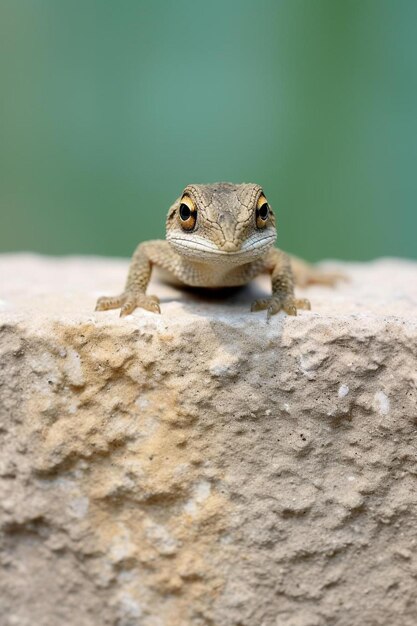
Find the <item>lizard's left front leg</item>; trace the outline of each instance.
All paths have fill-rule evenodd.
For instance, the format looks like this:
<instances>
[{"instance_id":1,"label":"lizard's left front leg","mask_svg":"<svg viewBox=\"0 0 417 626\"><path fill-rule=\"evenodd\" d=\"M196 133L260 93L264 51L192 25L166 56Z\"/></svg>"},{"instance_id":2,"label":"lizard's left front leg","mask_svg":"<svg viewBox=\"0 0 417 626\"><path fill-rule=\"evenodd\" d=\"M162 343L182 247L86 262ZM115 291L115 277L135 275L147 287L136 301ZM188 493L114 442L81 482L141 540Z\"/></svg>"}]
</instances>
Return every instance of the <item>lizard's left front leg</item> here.
<instances>
[{"instance_id":1,"label":"lizard's left front leg","mask_svg":"<svg viewBox=\"0 0 417 626\"><path fill-rule=\"evenodd\" d=\"M297 315L297 309L311 309L310 302L306 299L296 299L294 293L294 282L290 258L283 252L274 248L268 254L266 261L266 270L271 272L272 288L272 296L267 298L259 299L252 303L251 311L267 310L268 318L282 310L289 315Z\"/></svg>"},{"instance_id":2,"label":"lizard's left front leg","mask_svg":"<svg viewBox=\"0 0 417 626\"><path fill-rule=\"evenodd\" d=\"M156 249L164 246L165 242L154 241L142 243L138 246L133 255L129 270L127 281L123 293L113 297L102 297L97 300L96 311L121 308L120 317L131 314L137 307L142 308L155 313L160 313L159 300L156 296L146 294L146 289L150 279L153 264L150 258L150 250L156 247Z\"/></svg>"}]
</instances>

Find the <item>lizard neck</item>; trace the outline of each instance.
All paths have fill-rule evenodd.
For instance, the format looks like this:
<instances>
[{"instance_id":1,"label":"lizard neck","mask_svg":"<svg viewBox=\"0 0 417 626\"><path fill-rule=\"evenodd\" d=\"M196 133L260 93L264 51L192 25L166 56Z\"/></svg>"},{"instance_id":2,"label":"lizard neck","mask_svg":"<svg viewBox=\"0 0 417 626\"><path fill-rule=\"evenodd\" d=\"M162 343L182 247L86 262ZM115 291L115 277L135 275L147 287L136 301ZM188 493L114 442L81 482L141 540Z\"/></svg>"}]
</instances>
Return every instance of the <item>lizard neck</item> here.
<instances>
[{"instance_id":1,"label":"lizard neck","mask_svg":"<svg viewBox=\"0 0 417 626\"><path fill-rule=\"evenodd\" d=\"M181 268L179 272L175 272L177 278L189 286L213 288L238 286L243 285L256 276L262 271L265 262L261 259L239 265L233 264L228 264L226 260L222 260L222 262L208 262L191 260L190 258L183 257L181 260Z\"/></svg>"}]
</instances>

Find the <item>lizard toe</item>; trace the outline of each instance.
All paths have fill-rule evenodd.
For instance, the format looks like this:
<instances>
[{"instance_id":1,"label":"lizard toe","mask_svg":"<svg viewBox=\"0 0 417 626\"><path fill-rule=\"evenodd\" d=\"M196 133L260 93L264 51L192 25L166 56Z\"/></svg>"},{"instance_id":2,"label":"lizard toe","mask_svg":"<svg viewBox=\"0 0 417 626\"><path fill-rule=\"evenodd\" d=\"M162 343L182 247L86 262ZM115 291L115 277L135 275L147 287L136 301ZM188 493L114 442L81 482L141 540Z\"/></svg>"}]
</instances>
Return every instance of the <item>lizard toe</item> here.
<instances>
[{"instance_id":1,"label":"lizard toe","mask_svg":"<svg viewBox=\"0 0 417 626\"><path fill-rule=\"evenodd\" d=\"M297 309L307 310L311 310L311 304L309 300L305 298L301 299L296 299L295 301L295 305Z\"/></svg>"},{"instance_id":2,"label":"lizard toe","mask_svg":"<svg viewBox=\"0 0 417 626\"><path fill-rule=\"evenodd\" d=\"M159 304L159 299L155 296L146 296L143 301L140 302L139 305L142 308L154 313L161 313L160 307Z\"/></svg>"},{"instance_id":3,"label":"lizard toe","mask_svg":"<svg viewBox=\"0 0 417 626\"><path fill-rule=\"evenodd\" d=\"M120 317L124 317L131 314L135 309L137 306L136 301L132 299L128 300L126 300L121 307L120 316Z\"/></svg>"},{"instance_id":4,"label":"lizard toe","mask_svg":"<svg viewBox=\"0 0 417 626\"><path fill-rule=\"evenodd\" d=\"M280 308L285 311L288 315L293 316L297 316L297 308L296 303L293 299L283 302Z\"/></svg>"},{"instance_id":5,"label":"lizard toe","mask_svg":"<svg viewBox=\"0 0 417 626\"><path fill-rule=\"evenodd\" d=\"M123 296L108 297L100 297L97 301L95 309L97 311L103 311L118 308L120 307L123 301Z\"/></svg>"},{"instance_id":6,"label":"lizard toe","mask_svg":"<svg viewBox=\"0 0 417 626\"><path fill-rule=\"evenodd\" d=\"M251 311L254 312L260 311L264 310L268 308L270 304L270 298L265 298L263 299L259 299L254 301L251 306Z\"/></svg>"}]
</instances>

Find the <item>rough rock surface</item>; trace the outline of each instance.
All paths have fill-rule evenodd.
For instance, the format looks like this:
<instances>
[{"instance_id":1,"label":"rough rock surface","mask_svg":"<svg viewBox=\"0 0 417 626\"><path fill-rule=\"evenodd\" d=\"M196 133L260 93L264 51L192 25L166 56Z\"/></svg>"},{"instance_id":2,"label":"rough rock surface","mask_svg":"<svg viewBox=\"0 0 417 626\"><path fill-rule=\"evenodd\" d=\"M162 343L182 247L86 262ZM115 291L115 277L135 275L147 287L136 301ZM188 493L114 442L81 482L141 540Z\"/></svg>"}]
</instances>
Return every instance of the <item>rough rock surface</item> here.
<instances>
[{"instance_id":1,"label":"rough rock surface","mask_svg":"<svg viewBox=\"0 0 417 626\"><path fill-rule=\"evenodd\" d=\"M352 279L333 290L315 287L302 292L312 300L313 310L290 319L281 314L266 324L265 313L251 314L247 310L255 292L267 289L266 281L229 296L205 298L155 284L149 293L162 294L162 316L140 310L120 321L117 312L93 313L97 295L117 293L125 280L126 261L90 259L46 259L25 255L0 258L0 625L7 626L414 626L417 622L417 263L384 260L369 264L338 264Z\"/></svg>"}]
</instances>

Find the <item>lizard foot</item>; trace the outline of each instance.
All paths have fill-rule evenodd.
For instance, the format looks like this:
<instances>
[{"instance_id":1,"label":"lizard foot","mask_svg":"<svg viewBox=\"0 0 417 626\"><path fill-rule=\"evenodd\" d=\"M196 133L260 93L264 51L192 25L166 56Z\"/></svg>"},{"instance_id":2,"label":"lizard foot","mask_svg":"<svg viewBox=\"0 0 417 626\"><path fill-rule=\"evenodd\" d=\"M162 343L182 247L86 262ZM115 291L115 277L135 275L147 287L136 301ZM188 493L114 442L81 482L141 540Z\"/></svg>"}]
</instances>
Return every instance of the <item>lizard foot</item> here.
<instances>
[{"instance_id":1,"label":"lizard foot","mask_svg":"<svg viewBox=\"0 0 417 626\"><path fill-rule=\"evenodd\" d=\"M305 299L299 299L289 296L285 298L276 296L266 298L257 300L252 303L251 310L253 312L264 310L267 310L267 314L268 318L282 310L286 312L288 315L297 316L297 309L311 310L311 306L309 300Z\"/></svg>"},{"instance_id":2,"label":"lizard foot","mask_svg":"<svg viewBox=\"0 0 417 626\"><path fill-rule=\"evenodd\" d=\"M98 299L95 310L98 311L120 308L120 317L123 317L132 313L137 308L142 308L155 313L160 313L159 300L157 296L147 295L143 293L133 293L125 292L117 297L102 297Z\"/></svg>"}]
</instances>

